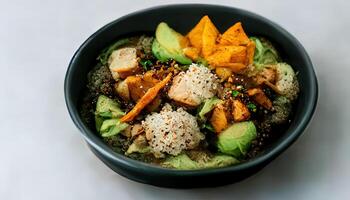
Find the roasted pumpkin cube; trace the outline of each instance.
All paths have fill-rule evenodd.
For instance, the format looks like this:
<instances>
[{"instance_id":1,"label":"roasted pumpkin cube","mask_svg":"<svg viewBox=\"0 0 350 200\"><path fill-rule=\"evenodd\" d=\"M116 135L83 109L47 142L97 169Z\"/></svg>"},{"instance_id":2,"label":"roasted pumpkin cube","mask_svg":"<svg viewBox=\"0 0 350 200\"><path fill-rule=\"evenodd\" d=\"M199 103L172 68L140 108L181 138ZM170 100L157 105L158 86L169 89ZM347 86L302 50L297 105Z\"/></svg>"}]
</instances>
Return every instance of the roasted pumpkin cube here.
<instances>
[{"instance_id":1,"label":"roasted pumpkin cube","mask_svg":"<svg viewBox=\"0 0 350 200\"><path fill-rule=\"evenodd\" d=\"M217 37L219 36L219 32L215 26L211 21L210 18L205 24L203 31L202 40L202 53L203 57L206 57L210 55L214 52L216 44Z\"/></svg>"},{"instance_id":2,"label":"roasted pumpkin cube","mask_svg":"<svg viewBox=\"0 0 350 200\"><path fill-rule=\"evenodd\" d=\"M258 88L248 89L247 94L252 97L253 97L254 101L255 101L266 109L271 110L272 108L272 103L270 99L266 96L262 89Z\"/></svg>"},{"instance_id":3,"label":"roasted pumpkin cube","mask_svg":"<svg viewBox=\"0 0 350 200\"><path fill-rule=\"evenodd\" d=\"M192 60L195 61L199 58L200 50L198 48L192 47L188 47L184 49L184 52L185 56L186 56Z\"/></svg>"},{"instance_id":4,"label":"roasted pumpkin cube","mask_svg":"<svg viewBox=\"0 0 350 200\"><path fill-rule=\"evenodd\" d=\"M198 24L187 34L187 36L190 42L191 46L192 46L200 50L201 50L202 46L202 37L205 24L210 20L208 16L207 15L203 17L202 17Z\"/></svg>"},{"instance_id":5,"label":"roasted pumpkin cube","mask_svg":"<svg viewBox=\"0 0 350 200\"><path fill-rule=\"evenodd\" d=\"M248 120L250 116L250 113L248 109L241 101L236 99L237 100L233 100L232 105L232 115L235 122L239 122Z\"/></svg>"},{"instance_id":6,"label":"roasted pumpkin cube","mask_svg":"<svg viewBox=\"0 0 350 200\"><path fill-rule=\"evenodd\" d=\"M231 59L231 53L230 51L226 51L223 49L219 50L218 50L211 55L206 57L206 59L210 65L214 66L215 67L220 66L221 63L229 63Z\"/></svg>"},{"instance_id":7,"label":"roasted pumpkin cube","mask_svg":"<svg viewBox=\"0 0 350 200\"><path fill-rule=\"evenodd\" d=\"M223 105L222 104L218 104L214 109L211 117L210 122L214 129L216 133L219 133L226 129L228 126L228 120L227 118L225 109Z\"/></svg>"},{"instance_id":8,"label":"roasted pumpkin cube","mask_svg":"<svg viewBox=\"0 0 350 200\"><path fill-rule=\"evenodd\" d=\"M225 67L231 69L233 72L238 73L242 72L246 67L246 65L241 63L219 63L218 66L221 67Z\"/></svg>"},{"instance_id":9,"label":"roasted pumpkin cube","mask_svg":"<svg viewBox=\"0 0 350 200\"><path fill-rule=\"evenodd\" d=\"M250 41L248 37L244 31L242 26L241 22L238 22L225 31L223 35L220 37L219 42L222 45L241 45L245 46L248 45L249 41Z\"/></svg>"},{"instance_id":10,"label":"roasted pumpkin cube","mask_svg":"<svg viewBox=\"0 0 350 200\"><path fill-rule=\"evenodd\" d=\"M221 67L219 67L215 69L215 71L218 77L222 79L223 80L225 80L229 78L233 73L231 69L229 68Z\"/></svg>"},{"instance_id":11,"label":"roasted pumpkin cube","mask_svg":"<svg viewBox=\"0 0 350 200\"><path fill-rule=\"evenodd\" d=\"M252 64L254 60L255 48L256 46L254 42L250 40L250 42L248 44L246 50L247 48L246 55L247 53L246 59L247 57L246 64L248 65Z\"/></svg>"}]
</instances>

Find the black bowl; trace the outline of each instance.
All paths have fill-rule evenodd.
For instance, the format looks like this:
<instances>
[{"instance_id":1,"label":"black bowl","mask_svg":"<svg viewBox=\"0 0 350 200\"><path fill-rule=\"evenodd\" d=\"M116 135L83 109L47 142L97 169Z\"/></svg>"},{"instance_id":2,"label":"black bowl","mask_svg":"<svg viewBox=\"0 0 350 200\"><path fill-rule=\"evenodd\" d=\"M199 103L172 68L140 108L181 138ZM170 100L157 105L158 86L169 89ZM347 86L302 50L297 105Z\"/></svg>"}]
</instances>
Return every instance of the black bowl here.
<instances>
[{"instance_id":1,"label":"black bowl","mask_svg":"<svg viewBox=\"0 0 350 200\"><path fill-rule=\"evenodd\" d=\"M119 174L135 181L165 187L176 187L183 188L217 186L236 182L248 177L260 170L290 146L304 131L311 119L317 103L318 89L316 77L310 59L302 45L289 33L278 25L263 17L247 11L230 7L210 5L192 4L170 5L152 8L136 12L120 18L106 25L92 35L82 44L73 57L67 70L64 89L66 102L70 115L75 124L81 132L91 149L106 165ZM295 108L295 114L289 127L281 137L262 154L250 161L234 166L224 168L182 171L162 168L128 158L123 155L113 152L83 121L79 113L79 102L82 92L86 86L86 79L88 71L96 64L96 57L102 49L118 38L128 34L140 32L154 32L158 23L165 21L176 30L184 34L188 32L199 20L203 15L208 15L221 32L236 22L241 21L248 35L255 35L264 36L271 40L277 47L285 61L292 65L299 73L298 77L300 84L301 92Z\"/></svg>"}]
</instances>

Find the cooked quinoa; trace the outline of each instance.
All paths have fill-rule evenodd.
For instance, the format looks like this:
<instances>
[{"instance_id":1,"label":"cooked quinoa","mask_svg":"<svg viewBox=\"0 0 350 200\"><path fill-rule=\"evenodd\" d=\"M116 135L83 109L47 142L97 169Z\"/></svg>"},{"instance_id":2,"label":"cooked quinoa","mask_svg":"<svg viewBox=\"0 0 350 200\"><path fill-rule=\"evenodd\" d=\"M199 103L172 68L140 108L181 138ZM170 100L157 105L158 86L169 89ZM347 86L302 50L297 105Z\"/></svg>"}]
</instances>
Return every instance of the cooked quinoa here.
<instances>
[{"instance_id":1,"label":"cooked quinoa","mask_svg":"<svg viewBox=\"0 0 350 200\"><path fill-rule=\"evenodd\" d=\"M193 149L198 145L200 141L204 139L204 135L200 131L195 117L186 112L183 108L178 108L177 110L173 110L169 104L166 104L163 108L160 113L154 113L147 115L144 121L142 121L142 125L144 129L148 140L150 145L155 152L166 153L173 155L177 155L183 150Z\"/></svg>"}]
</instances>

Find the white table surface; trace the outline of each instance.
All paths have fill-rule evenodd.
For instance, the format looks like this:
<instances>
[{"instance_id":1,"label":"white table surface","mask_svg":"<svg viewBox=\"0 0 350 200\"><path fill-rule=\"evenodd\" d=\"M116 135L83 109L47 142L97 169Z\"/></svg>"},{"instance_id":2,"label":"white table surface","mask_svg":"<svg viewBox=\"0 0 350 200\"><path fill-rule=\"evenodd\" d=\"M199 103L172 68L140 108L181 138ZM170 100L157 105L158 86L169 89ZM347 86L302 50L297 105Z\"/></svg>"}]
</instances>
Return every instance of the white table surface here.
<instances>
[{"instance_id":1,"label":"white table surface","mask_svg":"<svg viewBox=\"0 0 350 200\"><path fill-rule=\"evenodd\" d=\"M30 1L2 0L0 4L0 78L1 92L0 101L2 113L0 117L1 128L0 147L0 200L41 199L85 199L216 199L350 199L350 133L346 130L350 124L349 91L350 58L349 54L350 18L349 12L350 4L341 0L314 0L306 1L286 0L280 1L266 0L222 1L224 0L206 1L206 3L223 4L239 7L258 13L280 24L297 37L304 45L311 57L318 75L320 91L319 103L314 119L306 133L290 148L281 156L256 175L238 184L209 189L179 190L167 189L150 186L131 181L118 175L108 168L91 153L67 113L63 93L63 85L64 77L69 60L80 44L97 29L116 18L136 10L165 3L153 0L144 1L136 0L132 1L102 0L91 1L77 0L44 1L34 0ZM180 1L166 1L173 4Z\"/></svg>"}]
</instances>

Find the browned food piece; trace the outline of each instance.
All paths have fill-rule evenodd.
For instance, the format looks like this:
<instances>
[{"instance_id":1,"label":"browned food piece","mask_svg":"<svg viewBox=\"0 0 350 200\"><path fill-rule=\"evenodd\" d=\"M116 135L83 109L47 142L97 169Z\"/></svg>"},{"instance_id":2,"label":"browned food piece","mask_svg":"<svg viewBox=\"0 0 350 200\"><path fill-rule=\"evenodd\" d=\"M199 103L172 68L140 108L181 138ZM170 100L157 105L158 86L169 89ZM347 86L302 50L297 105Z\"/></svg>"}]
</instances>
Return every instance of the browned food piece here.
<instances>
[{"instance_id":1,"label":"browned food piece","mask_svg":"<svg viewBox=\"0 0 350 200\"><path fill-rule=\"evenodd\" d=\"M146 110L149 112L153 112L157 110L161 104L162 100L161 101L161 96L158 94L154 100L146 106Z\"/></svg>"},{"instance_id":2,"label":"browned food piece","mask_svg":"<svg viewBox=\"0 0 350 200\"><path fill-rule=\"evenodd\" d=\"M143 76L130 76L123 81L119 82L116 86L116 90L119 96L123 98L124 100L128 100L132 99L135 103L136 102L143 96L144 96L148 89L149 89L155 85L155 84L160 81L154 78L153 77L154 72L148 71L150 72L146 72ZM161 102L161 99L159 95L147 106L147 111L151 112L157 109Z\"/></svg>"},{"instance_id":3,"label":"browned food piece","mask_svg":"<svg viewBox=\"0 0 350 200\"><path fill-rule=\"evenodd\" d=\"M159 81L155 79L153 80L148 80L143 77L139 76L129 76L126 80L126 82L128 86L131 99L136 102L143 96L144 96L148 89L154 86L154 85Z\"/></svg>"},{"instance_id":4,"label":"browned food piece","mask_svg":"<svg viewBox=\"0 0 350 200\"><path fill-rule=\"evenodd\" d=\"M271 83L275 83L276 77L276 70L274 68L270 67L265 67L262 71L257 74L253 79L257 85L260 85L266 82L266 81Z\"/></svg>"},{"instance_id":5,"label":"browned food piece","mask_svg":"<svg viewBox=\"0 0 350 200\"><path fill-rule=\"evenodd\" d=\"M117 83L116 83L114 87L116 92L117 92L118 96L122 98L123 100L128 101L130 100L130 95L128 85L126 81L127 80L122 80L124 81L121 81Z\"/></svg>"},{"instance_id":6,"label":"browned food piece","mask_svg":"<svg viewBox=\"0 0 350 200\"><path fill-rule=\"evenodd\" d=\"M272 103L270 99L266 96L262 89L258 88L252 88L254 89L249 89L247 92L248 95L252 97L255 101L266 109L271 110L272 108Z\"/></svg>"},{"instance_id":7,"label":"browned food piece","mask_svg":"<svg viewBox=\"0 0 350 200\"><path fill-rule=\"evenodd\" d=\"M156 98L160 90L165 87L167 83L171 80L172 75L173 74L169 73L166 78L159 82L151 88L147 90L147 91L144 96L142 96L135 106L134 107L134 108L121 118L121 121L124 122L129 122L133 120L144 108Z\"/></svg>"},{"instance_id":8,"label":"browned food piece","mask_svg":"<svg viewBox=\"0 0 350 200\"><path fill-rule=\"evenodd\" d=\"M226 112L224 107L222 104L218 104L214 109L211 117L210 122L214 129L217 134L218 134L224 130L228 127L228 120L226 116Z\"/></svg>"},{"instance_id":9,"label":"browned food piece","mask_svg":"<svg viewBox=\"0 0 350 200\"><path fill-rule=\"evenodd\" d=\"M189 90L185 81L182 81L184 76L184 74L180 74L176 76L175 76L173 80L173 83L170 88L168 92L168 96L172 99L179 103L181 105L192 107L194 107L200 104L201 103L200 98L199 98L191 93L189 93Z\"/></svg>"},{"instance_id":10,"label":"browned food piece","mask_svg":"<svg viewBox=\"0 0 350 200\"><path fill-rule=\"evenodd\" d=\"M233 118L235 122L239 122L248 120L250 116L250 113L248 109L241 101L236 99L237 100L233 100L232 105L232 112Z\"/></svg>"},{"instance_id":11,"label":"browned food piece","mask_svg":"<svg viewBox=\"0 0 350 200\"><path fill-rule=\"evenodd\" d=\"M132 126L131 127L130 133L131 137L134 137L144 132L144 130L141 124L135 124Z\"/></svg>"},{"instance_id":12,"label":"browned food piece","mask_svg":"<svg viewBox=\"0 0 350 200\"><path fill-rule=\"evenodd\" d=\"M245 46L248 45L249 41L250 41L248 37L245 33L242 26L241 22L238 22L225 31L219 40L219 43L222 45L241 45Z\"/></svg>"},{"instance_id":13,"label":"browned food piece","mask_svg":"<svg viewBox=\"0 0 350 200\"><path fill-rule=\"evenodd\" d=\"M137 49L129 47L126 47L113 51L109 58L108 62L109 68L111 72L114 79L117 80L120 78L124 78L132 74L137 71L138 65L138 61L136 53Z\"/></svg>"},{"instance_id":14,"label":"browned food piece","mask_svg":"<svg viewBox=\"0 0 350 200\"><path fill-rule=\"evenodd\" d=\"M169 98L175 101L181 105L185 105L189 107L195 107L199 105L204 101L212 97L217 93L218 83L217 77L207 68L196 64L192 64L186 72L182 72L175 76L173 80L170 88L168 92Z\"/></svg>"}]
</instances>

